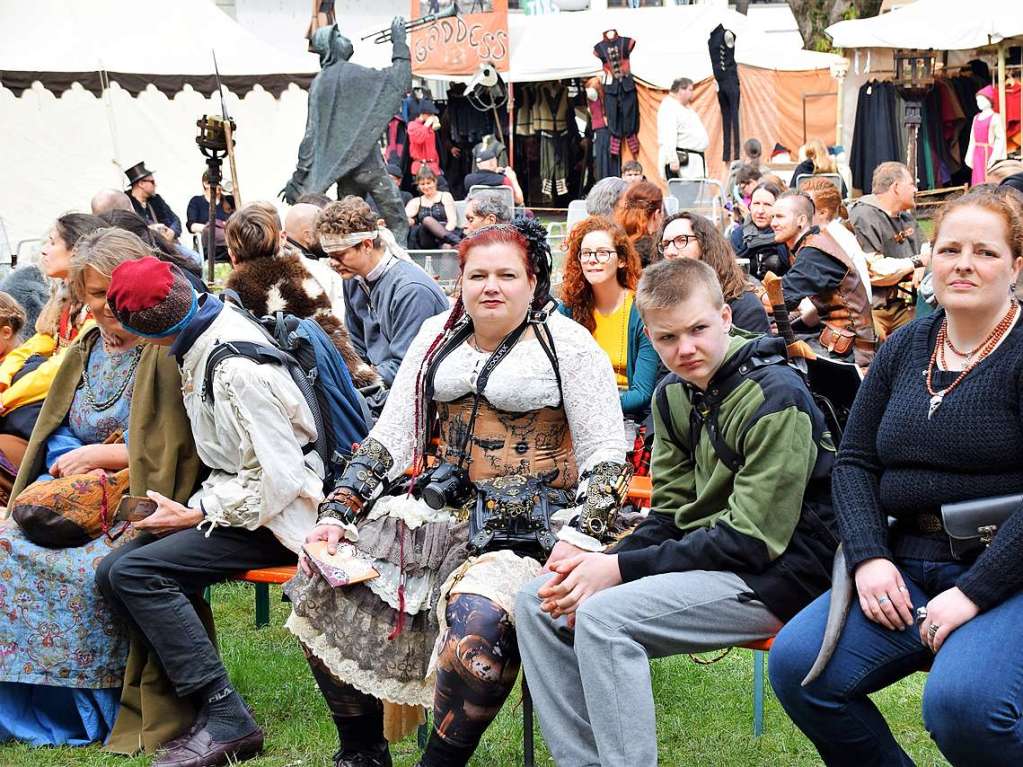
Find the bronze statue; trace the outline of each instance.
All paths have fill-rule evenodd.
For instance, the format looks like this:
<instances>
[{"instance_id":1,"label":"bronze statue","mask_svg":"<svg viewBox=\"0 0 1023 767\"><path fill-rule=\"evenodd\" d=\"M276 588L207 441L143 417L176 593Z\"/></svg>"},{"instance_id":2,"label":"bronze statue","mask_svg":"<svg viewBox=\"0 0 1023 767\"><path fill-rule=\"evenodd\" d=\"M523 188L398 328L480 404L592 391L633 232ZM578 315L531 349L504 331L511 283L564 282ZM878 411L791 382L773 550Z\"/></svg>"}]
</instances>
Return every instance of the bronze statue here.
<instances>
[{"instance_id":1,"label":"bronze statue","mask_svg":"<svg viewBox=\"0 0 1023 767\"><path fill-rule=\"evenodd\" d=\"M314 31L311 45L320 56L321 72L314 78L309 91L307 126L299 150L296 171L281 193L291 205L304 193L323 193L336 182L339 199L348 194L373 198L388 227L400 243L404 244L408 231L408 222L397 186L387 173L378 142L392 117L400 111L402 100L411 86L411 64L404 19L396 17L391 24L392 66L381 71L350 63L354 49L351 41L340 33L336 24Z\"/></svg>"}]
</instances>

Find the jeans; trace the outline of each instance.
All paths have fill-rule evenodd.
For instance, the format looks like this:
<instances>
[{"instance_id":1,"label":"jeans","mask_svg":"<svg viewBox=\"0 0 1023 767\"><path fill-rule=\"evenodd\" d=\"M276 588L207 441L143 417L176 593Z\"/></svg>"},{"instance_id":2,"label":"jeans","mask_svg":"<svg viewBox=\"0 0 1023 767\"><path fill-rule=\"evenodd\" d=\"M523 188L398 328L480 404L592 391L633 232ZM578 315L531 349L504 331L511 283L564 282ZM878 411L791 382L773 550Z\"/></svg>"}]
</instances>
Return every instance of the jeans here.
<instances>
[{"instance_id":1,"label":"jeans","mask_svg":"<svg viewBox=\"0 0 1023 767\"><path fill-rule=\"evenodd\" d=\"M821 676L805 688L799 684L814 661L821 644L830 596L828 591L784 626L771 649L769 665L771 682L786 712L816 747L825 763L832 766L913 765L912 760L895 740L883 717L867 696L911 674L931 667L923 695L924 725L946 758L954 765L1023 765L1023 740L1020 720L1023 707L1023 643L1018 642L1023 618L1023 593L1015 596L955 629L935 656L921 643L917 625L896 632L867 619L854 599L836 651ZM908 588L914 609L951 587L967 566L960 563L899 560L897 565Z\"/></svg>"},{"instance_id":2,"label":"jeans","mask_svg":"<svg viewBox=\"0 0 1023 767\"><path fill-rule=\"evenodd\" d=\"M207 539L203 531L191 528L160 538L144 535L114 551L101 562L96 574L97 587L110 604L134 624L158 655L161 665L180 698L189 695L227 673L189 597L200 593L206 587L226 580L232 575L246 570L295 563L295 555L282 545L266 527L254 531L233 527L216 527Z\"/></svg>"}]
</instances>

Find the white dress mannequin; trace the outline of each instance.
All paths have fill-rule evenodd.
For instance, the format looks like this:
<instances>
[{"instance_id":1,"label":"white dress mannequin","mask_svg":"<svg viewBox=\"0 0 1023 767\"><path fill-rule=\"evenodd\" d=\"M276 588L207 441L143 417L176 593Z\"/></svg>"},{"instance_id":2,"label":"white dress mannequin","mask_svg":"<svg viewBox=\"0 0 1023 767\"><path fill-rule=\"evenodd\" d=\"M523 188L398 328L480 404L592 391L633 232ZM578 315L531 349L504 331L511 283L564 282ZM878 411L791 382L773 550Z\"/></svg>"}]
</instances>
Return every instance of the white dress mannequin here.
<instances>
[{"instance_id":1,"label":"white dress mannequin","mask_svg":"<svg viewBox=\"0 0 1023 767\"><path fill-rule=\"evenodd\" d=\"M1007 157L1005 131L1001 115L993 110L991 100L981 92L976 97L978 108L982 111L974 117L969 144L964 159L965 164L972 169L971 185L975 186L987 182L987 168L994 162Z\"/></svg>"}]
</instances>

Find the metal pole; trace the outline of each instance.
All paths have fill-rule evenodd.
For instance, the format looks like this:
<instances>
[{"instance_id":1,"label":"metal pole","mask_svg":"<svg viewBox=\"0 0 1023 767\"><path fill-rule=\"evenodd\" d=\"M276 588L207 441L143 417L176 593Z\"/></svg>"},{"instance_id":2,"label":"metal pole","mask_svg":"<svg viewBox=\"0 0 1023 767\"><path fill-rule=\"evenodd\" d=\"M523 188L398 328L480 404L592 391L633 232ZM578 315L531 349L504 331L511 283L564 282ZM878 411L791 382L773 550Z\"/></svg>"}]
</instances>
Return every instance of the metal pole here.
<instances>
[{"instance_id":1,"label":"metal pole","mask_svg":"<svg viewBox=\"0 0 1023 767\"><path fill-rule=\"evenodd\" d=\"M1006 62L1005 43L1003 42L998 45L998 91L999 107L1005 135L1006 149L1008 148L1008 127L1006 101Z\"/></svg>"}]
</instances>

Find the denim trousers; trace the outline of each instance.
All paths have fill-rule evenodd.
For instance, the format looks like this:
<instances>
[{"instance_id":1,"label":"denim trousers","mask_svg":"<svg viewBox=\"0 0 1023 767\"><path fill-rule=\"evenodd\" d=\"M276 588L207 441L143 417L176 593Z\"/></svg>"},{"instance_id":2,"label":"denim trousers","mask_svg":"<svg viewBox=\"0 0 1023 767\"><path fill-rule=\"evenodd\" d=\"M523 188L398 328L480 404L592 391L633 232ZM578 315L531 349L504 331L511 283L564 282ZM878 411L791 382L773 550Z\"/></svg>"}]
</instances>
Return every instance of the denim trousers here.
<instances>
[{"instance_id":1,"label":"denim trousers","mask_svg":"<svg viewBox=\"0 0 1023 767\"><path fill-rule=\"evenodd\" d=\"M99 565L96 575L97 587L111 605L145 636L148 643L155 651L166 674L181 698L226 675L226 670L191 601L208 586L227 580L231 576L245 570L295 563L295 555L282 545L266 527L254 530L232 527L217 527L208 536L202 531L192 527L160 538L143 535L111 553Z\"/></svg>"},{"instance_id":2,"label":"denim trousers","mask_svg":"<svg viewBox=\"0 0 1023 767\"><path fill-rule=\"evenodd\" d=\"M1023 594L1016 595L955 629L934 656L921 642L917 625L894 632L866 618L855 598L836 651L821 676L804 688L800 683L812 665L821 645L830 597L829 591L805 608L781 630L770 652L769 670L772 686L789 716L812 741L827 766L908 766L914 763L896 741L882 715L867 696L915 672L930 669L923 695L923 724L945 757L954 765L1023 765L1023 643L1019 640L1023 620ZM968 566L960 563L901 559L896 561L910 594L914 609L951 587Z\"/></svg>"}]
</instances>

